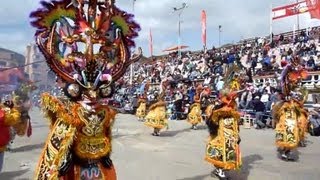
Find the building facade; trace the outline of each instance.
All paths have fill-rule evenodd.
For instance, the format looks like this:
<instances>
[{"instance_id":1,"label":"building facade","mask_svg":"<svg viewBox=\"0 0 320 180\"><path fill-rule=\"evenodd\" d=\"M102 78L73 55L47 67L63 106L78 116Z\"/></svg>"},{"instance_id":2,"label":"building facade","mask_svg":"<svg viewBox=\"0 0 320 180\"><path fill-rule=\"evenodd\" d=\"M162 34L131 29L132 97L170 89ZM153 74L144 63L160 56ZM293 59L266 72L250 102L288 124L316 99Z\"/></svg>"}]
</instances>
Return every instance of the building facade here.
<instances>
[{"instance_id":1,"label":"building facade","mask_svg":"<svg viewBox=\"0 0 320 180\"><path fill-rule=\"evenodd\" d=\"M46 63L45 64L45 59L42 54L38 49L36 44L33 43L26 46L26 63L25 72L28 74L31 81L36 82L37 86L41 88L41 89L45 89L50 87L54 85L54 78L49 71L49 69Z\"/></svg>"},{"instance_id":2,"label":"building facade","mask_svg":"<svg viewBox=\"0 0 320 180\"><path fill-rule=\"evenodd\" d=\"M3 94L7 94L13 91L16 87L20 80L26 79L27 77L24 73L24 71L25 57L22 55L18 53L6 49L0 48L0 98ZM15 68L18 67L20 68Z\"/></svg>"},{"instance_id":3,"label":"building facade","mask_svg":"<svg viewBox=\"0 0 320 180\"><path fill-rule=\"evenodd\" d=\"M22 55L18 53L6 49L0 48L0 68L4 68L22 66L25 64L25 57Z\"/></svg>"}]
</instances>

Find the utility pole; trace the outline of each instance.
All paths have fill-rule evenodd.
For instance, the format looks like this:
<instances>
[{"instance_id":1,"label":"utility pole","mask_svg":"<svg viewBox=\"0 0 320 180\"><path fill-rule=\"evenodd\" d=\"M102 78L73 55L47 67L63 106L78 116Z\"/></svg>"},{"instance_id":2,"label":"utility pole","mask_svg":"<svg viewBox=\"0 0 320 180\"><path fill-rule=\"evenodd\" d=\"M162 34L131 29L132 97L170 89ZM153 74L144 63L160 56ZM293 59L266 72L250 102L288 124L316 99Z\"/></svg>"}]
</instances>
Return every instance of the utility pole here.
<instances>
[{"instance_id":1,"label":"utility pole","mask_svg":"<svg viewBox=\"0 0 320 180\"><path fill-rule=\"evenodd\" d=\"M178 22L179 20L178 25L178 55L180 59L181 57L181 21L182 23L181 18L181 16L184 9L188 7L189 6L185 3L182 3L182 7L178 8L175 7L173 8L174 12L178 12Z\"/></svg>"}]
</instances>

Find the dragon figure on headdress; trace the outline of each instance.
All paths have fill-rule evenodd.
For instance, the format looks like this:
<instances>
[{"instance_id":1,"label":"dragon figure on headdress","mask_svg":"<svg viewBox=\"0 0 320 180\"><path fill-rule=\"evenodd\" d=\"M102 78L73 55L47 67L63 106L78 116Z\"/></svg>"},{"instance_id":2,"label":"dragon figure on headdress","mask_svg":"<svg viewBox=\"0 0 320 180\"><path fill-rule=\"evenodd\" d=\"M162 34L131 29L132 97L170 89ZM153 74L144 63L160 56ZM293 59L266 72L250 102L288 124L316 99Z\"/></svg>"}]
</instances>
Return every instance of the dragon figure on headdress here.
<instances>
[{"instance_id":1,"label":"dragon figure on headdress","mask_svg":"<svg viewBox=\"0 0 320 180\"><path fill-rule=\"evenodd\" d=\"M300 61L300 57L294 56L291 60L291 62L283 63L284 67L281 76L281 83L283 98L283 100L274 105L272 111L274 124L276 125L276 144L280 151L281 157L285 160L293 160L291 150L297 148L298 145L305 146L304 142L305 134L307 130L308 118L308 114L304 107L304 103L307 98L307 91L301 87L301 81L308 76L307 72L302 66Z\"/></svg>"},{"instance_id":2,"label":"dragon figure on headdress","mask_svg":"<svg viewBox=\"0 0 320 180\"><path fill-rule=\"evenodd\" d=\"M116 112L104 103L105 99L113 96L115 82L121 78L130 64L140 59L142 55L140 47L138 54L131 55L131 49L135 45L133 38L138 37L139 25L134 22L132 15L115 7L115 0L51 0L50 2L41 1L42 8L31 13L32 25L37 28L36 35L36 43L43 54L49 67L65 85L63 86L65 97L55 97L46 93L42 95L42 107L47 117L51 122L49 135L36 170L36 179L42 180L51 179L105 179L112 180L116 179L115 169L110 158L111 150L111 129Z\"/></svg>"}]
</instances>

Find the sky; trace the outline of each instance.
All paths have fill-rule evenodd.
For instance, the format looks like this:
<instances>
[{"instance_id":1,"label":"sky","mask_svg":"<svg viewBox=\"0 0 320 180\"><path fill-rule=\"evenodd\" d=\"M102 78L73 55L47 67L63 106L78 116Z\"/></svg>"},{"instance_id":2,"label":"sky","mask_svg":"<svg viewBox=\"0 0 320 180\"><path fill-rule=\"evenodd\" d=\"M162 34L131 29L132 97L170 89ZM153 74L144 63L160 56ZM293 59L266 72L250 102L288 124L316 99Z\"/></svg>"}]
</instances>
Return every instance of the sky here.
<instances>
[{"instance_id":1,"label":"sky","mask_svg":"<svg viewBox=\"0 0 320 180\"><path fill-rule=\"evenodd\" d=\"M133 9L133 0L116 0L116 4L119 8L134 14L136 20L141 26L139 37L135 39L137 47L142 47L145 56L150 56L149 48L149 30L152 29L153 41L154 55L159 55L164 54L162 51L167 48L178 44L178 15L172 11L174 7L180 8L184 2L189 6L182 12L181 19L182 21L181 28L182 45L188 45L190 50L200 50L203 46L201 40L201 26L200 19L202 10L205 10L207 14L207 45L210 49L213 46L218 46L219 38L218 28L221 24L221 44L236 42L244 38L249 38L268 35L270 31L270 15L271 7L276 7L296 2L296 0L198 0L136 0L135 4ZM1 0L0 13L0 47L9 49L25 55L26 47L28 44L34 42L34 35L35 29L30 26L30 22L29 13L40 7L39 0ZM275 34L283 32L292 31L294 25L297 21L296 16L272 22L272 29ZM320 26L320 20L311 19L308 13L299 16L299 20L300 28L305 28L311 26Z\"/></svg>"}]
</instances>

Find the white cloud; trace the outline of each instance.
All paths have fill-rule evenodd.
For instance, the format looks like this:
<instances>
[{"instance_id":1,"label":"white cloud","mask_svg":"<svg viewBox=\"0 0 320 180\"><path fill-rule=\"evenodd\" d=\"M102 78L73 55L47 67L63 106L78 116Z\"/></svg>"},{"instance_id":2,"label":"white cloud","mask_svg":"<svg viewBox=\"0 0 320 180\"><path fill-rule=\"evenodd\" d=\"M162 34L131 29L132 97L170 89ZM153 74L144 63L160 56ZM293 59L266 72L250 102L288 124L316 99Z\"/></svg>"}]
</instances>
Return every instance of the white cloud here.
<instances>
[{"instance_id":1,"label":"white cloud","mask_svg":"<svg viewBox=\"0 0 320 180\"><path fill-rule=\"evenodd\" d=\"M162 54L162 50L177 43L178 15L173 13L173 7L180 7L184 1L189 5L182 14L182 31L183 43L189 45L194 51L202 48L200 37L201 32L200 19L200 14L201 10L206 10L207 14L207 22L208 44L209 48L213 44L217 45L218 41L218 26L222 24L222 42L227 43L232 41L236 42L242 37L246 38L265 35L269 33L270 6L272 1L273 7L279 6L295 2L295 0L271 0L269 1L261 0L170 0L136 0L135 7L135 11L136 21L140 24L142 29L139 36L136 40L137 46L142 46L146 55L149 55L148 43L149 35L149 28L151 28L153 33L154 49L154 54ZM37 9L40 5L38 0L24 0L22 5L22 0L12 0L1 3L0 14L0 46L24 53L25 46L33 40L33 35L34 31L28 23L30 21L29 16L30 12ZM284 32L292 30L293 24L296 23L296 18L292 17L284 20L275 21L273 24L273 29L275 33ZM300 15L300 27L302 28L311 25L319 25L320 20L311 20L308 14ZM116 0L119 7L127 11L132 12L132 0Z\"/></svg>"}]
</instances>

